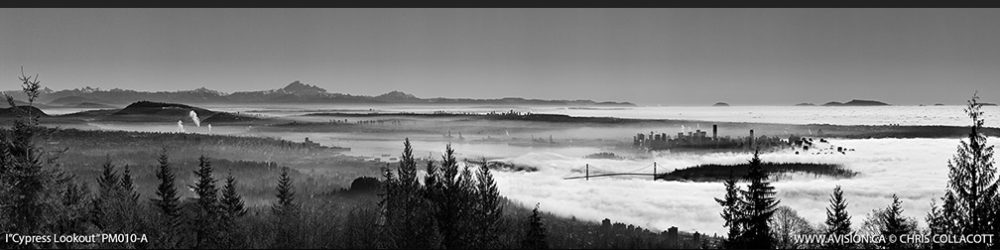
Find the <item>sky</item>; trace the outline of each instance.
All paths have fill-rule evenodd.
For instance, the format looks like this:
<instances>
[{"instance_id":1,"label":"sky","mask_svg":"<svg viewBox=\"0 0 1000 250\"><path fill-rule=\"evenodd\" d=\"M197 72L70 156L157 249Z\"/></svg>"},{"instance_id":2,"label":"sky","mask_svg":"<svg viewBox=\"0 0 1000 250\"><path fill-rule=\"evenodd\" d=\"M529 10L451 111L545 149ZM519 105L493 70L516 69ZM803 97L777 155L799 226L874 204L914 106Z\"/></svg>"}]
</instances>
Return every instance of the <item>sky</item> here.
<instances>
[{"instance_id":1,"label":"sky","mask_svg":"<svg viewBox=\"0 0 1000 250\"><path fill-rule=\"evenodd\" d=\"M0 69L1 89L15 89L20 68L40 75L43 85L57 90L84 86L146 90L185 90L205 87L226 92L280 88L295 80L325 88L331 92L371 95L397 90L424 97L579 99L633 102L642 105L707 105L721 101L736 105L783 105L869 99L904 105L943 103L960 104L976 91L988 102L1000 102L1000 10L992 9L0 9Z\"/></svg>"}]
</instances>

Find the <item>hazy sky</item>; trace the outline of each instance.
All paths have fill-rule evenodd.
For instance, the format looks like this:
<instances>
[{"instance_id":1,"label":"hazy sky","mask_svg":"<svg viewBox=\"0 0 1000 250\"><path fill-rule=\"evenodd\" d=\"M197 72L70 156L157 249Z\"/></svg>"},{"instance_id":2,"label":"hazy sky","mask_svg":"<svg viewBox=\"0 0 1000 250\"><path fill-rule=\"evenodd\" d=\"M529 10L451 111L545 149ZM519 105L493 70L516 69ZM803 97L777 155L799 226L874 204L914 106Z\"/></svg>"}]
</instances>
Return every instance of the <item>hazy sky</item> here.
<instances>
[{"instance_id":1,"label":"hazy sky","mask_svg":"<svg viewBox=\"0 0 1000 250\"><path fill-rule=\"evenodd\" d=\"M881 100L896 104L960 103L976 90L988 101L1000 101L1000 10L933 9L441 9L1 9L0 14L0 69L1 89L15 89L18 67L41 74L42 83L56 90L86 86L148 90L174 90L204 87L225 91L274 89L296 80L326 88L332 92L372 95L398 89L422 97L465 97L490 98L514 96L550 99L583 99L629 101L647 105L707 105L721 100L736 105L842 101L854 98Z\"/></svg>"}]
</instances>

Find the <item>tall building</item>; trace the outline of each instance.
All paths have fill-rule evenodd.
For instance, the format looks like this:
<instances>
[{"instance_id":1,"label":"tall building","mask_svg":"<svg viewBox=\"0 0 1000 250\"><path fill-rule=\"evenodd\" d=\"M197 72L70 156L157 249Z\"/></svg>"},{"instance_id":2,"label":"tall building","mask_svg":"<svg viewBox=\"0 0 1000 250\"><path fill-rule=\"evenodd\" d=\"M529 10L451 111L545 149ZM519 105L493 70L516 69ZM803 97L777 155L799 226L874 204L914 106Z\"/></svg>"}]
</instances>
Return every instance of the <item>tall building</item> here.
<instances>
[{"instance_id":1,"label":"tall building","mask_svg":"<svg viewBox=\"0 0 1000 250\"><path fill-rule=\"evenodd\" d=\"M712 129L713 135L712 137L713 141L717 141L718 140L717 135L717 131L718 129L717 124L713 124Z\"/></svg>"}]
</instances>

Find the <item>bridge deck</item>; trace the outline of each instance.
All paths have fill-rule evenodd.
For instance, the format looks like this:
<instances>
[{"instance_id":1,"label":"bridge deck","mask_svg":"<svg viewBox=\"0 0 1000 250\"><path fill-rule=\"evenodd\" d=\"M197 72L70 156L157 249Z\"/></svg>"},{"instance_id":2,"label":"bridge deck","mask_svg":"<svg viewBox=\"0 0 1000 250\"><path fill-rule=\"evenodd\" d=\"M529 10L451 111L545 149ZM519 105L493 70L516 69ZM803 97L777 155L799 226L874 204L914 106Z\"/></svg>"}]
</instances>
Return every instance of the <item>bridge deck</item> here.
<instances>
[{"instance_id":1,"label":"bridge deck","mask_svg":"<svg viewBox=\"0 0 1000 250\"><path fill-rule=\"evenodd\" d=\"M586 176L579 176L567 177L563 179L565 180L578 179L584 179L590 177L600 177L621 176L654 176L654 174L648 173L609 173L605 174L597 174Z\"/></svg>"}]
</instances>

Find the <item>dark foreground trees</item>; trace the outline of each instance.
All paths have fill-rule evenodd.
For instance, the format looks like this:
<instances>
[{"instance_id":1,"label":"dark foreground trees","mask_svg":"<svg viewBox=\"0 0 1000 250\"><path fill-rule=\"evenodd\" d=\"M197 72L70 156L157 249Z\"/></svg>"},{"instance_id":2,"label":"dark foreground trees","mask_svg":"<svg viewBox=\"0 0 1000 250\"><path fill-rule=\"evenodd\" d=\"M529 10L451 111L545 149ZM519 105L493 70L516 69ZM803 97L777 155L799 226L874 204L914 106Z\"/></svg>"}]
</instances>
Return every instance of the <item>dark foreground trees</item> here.
<instances>
[{"instance_id":1,"label":"dark foreground trees","mask_svg":"<svg viewBox=\"0 0 1000 250\"><path fill-rule=\"evenodd\" d=\"M170 165L167 153L167 149L163 148L157 161L158 165L155 171L155 175L159 182L156 188L155 196L149 200L156 212L152 217L154 225L161 229L158 234L154 235L153 245L169 248L175 247L179 244L181 239L179 231L182 223L180 201L180 197L175 185L175 175Z\"/></svg>"},{"instance_id":2,"label":"dark foreground trees","mask_svg":"<svg viewBox=\"0 0 1000 250\"><path fill-rule=\"evenodd\" d=\"M271 206L271 212L273 216L273 223L276 234L272 248L283 249L299 247L297 243L300 243L298 227L301 222L299 206L295 198L295 193L293 190L293 183L287 167L283 167L279 176L275 195L277 199L275 203Z\"/></svg>"},{"instance_id":3,"label":"dark foreground trees","mask_svg":"<svg viewBox=\"0 0 1000 250\"><path fill-rule=\"evenodd\" d=\"M843 195L843 191L839 185L835 187L835 188L829 199L830 204L826 211L826 218L825 225L827 228L826 235L831 236L847 235L852 232L851 225L851 217L848 213L847 208L847 202ZM833 243L829 244L824 244L824 248L837 249L841 249L850 247L850 244L842 243Z\"/></svg>"},{"instance_id":4,"label":"dark foreground trees","mask_svg":"<svg viewBox=\"0 0 1000 250\"><path fill-rule=\"evenodd\" d=\"M222 240L219 234L220 230L219 224L221 223L221 211L218 200L218 190L216 186L216 181L212 175L213 170L210 161L204 156L199 157L199 168L194 173L197 178L196 184L189 187L194 190L196 197L193 198L196 206L193 207L194 220L189 221L190 227L194 229L195 233L193 241L193 248L217 248L216 244Z\"/></svg>"},{"instance_id":5,"label":"dark foreground trees","mask_svg":"<svg viewBox=\"0 0 1000 250\"><path fill-rule=\"evenodd\" d=\"M144 208L139 202L139 198L133 184L130 168L126 165L119 174L115 166L109 158L104 165L102 175L97 179L98 191L92 202L93 207L91 211L93 225L101 232L140 233L148 229L148 222L144 216ZM102 247L117 248L131 248L148 244L144 242L136 244L130 243L112 243L102 244Z\"/></svg>"},{"instance_id":6,"label":"dark foreground trees","mask_svg":"<svg viewBox=\"0 0 1000 250\"><path fill-rule=\"evenodd\" d=\"M796 236L815 233L813 229L805 219L799 216L797 212L787 206L782 206L777 208L770 221L771 234L774 239L774 243L773 247L777 249L795 249L804 248L810 245L797 241Z\"/></svg>"},{"instance_id":7,"label":"dark foreground trees","mask_svg":"<svg viewBox=\"0 0 1000 250\"><path fill-rule=\"evenodd\" d=\"M903 216L902 203L894 193L887 207L880 209L875 209L868 213L858 233L862 235L874 235L883 237L887 239L894 237L897 241L868 242L861 244L857 244L858 247L866 249L878 248L889 249L908 249L917 247L916 243L899 241L901 235L913 234L917 228L916 220L914 218Z\"/></svg>"},{"instance_id":8,"label":"dark foreground trees","mask_svg":"<svg viewBox=\"0 0 1000 250\"><path fill-rule=\"evenodd\" d=\"M404 141L404 149L396 171L384 170L385 185L380 203L383 217L382 232L387 241L384 247L414 248L488 248L496 246L499 228L503 222L503 204L494 180L485 161L474 176L468 165L461 169L449 144L446 148L440 169L431 161L426 164L427 173L422 184L417 177L417 164L413 157L411 146L408 139Z\"/></svg>"},{"instance_id":9,"label":"dark foreground trees","mask_svg":"<svg viewBox=\"0 0 1000 250\"><path fill-rule=\"evenodd\" d=\"M726 193L724 197L715 199L723 208L721 215L725 222L724 227L728 228L726 237L723 243L723 247L732 249L743 247L742 230L743 211L737 177L736 178L730 170L729 178L724 182Z\"/></svg>"},{"instance_id":10,"label":"dark foreground trees","mask_svg":"<svg viewBox=\"0 0 1000 250\"><path fill-rule=\"evenodd\" d=\"M0 231L17 233L25 235L42 235L80 230L86 233L94 229L84 223L88 217L84 198L87 190L75 182L73 178L62 171L54 162L58 155L44 150L35 143L37 139L46 133L38 124L39 114L33 112L33 103L40 94L41 85L37 75L33 76L25 75L23 69L19 78L29 106L17 106L12 96L4 94L6 100L17 117L10 128L0 130ZM35 243L27 245L16 245L6 241L0 244L5 248L23 247L27 248L48 247L43 243Z\"/></svg>"},{"instance_id":11,"label":"dark foreground trees","mask_svg":"<svg viewBox=\"0 0 1000 250\"><path fill-rule=\"evenodd\" d=\"M912 218L904 217L903 214L902 203L895 194L892 197L892 201L888 207L882 212L878 218L882 235L889 237L900 237L898 236L909 234L914 231L916 226L915 222ZM882 245L889 249L898 249L903 247L905 243L897 242L888 242Z\"/></svg>"},{"instance_id":12,"label":"dark foreground trees","mask_svg":"<svg viewBox=\"0 0 1000 250\"><path fill-rule=\"evenodd\" d=\"M776 192L768 179L768 174L763 168L759 155L759 151L755 151L750 163L749 171L745 179L748 183L746 190L741 190L735 185L736 181L732 178L725 182L726 188L726 197L716 200L723 208L722 216L725 221L725 226L730 229L723 246L733 248L752 248L757 249L772 248L775 242L770 225L770 220L780 202L775 198Z\"/></svg>"},{"instance_id":13,"label":"dark foreground trees","mask_svg":"<svg viewBox=\"0 0 1000 250\"><path fill-rule=\"evenodd\" d=\"M998 198L998 183L993 156L993 146L988 145L987 138L982 132L985 122L982 109L983 104L979 102L979 97L975 95L968 102L965 112L972 122L968 139L961 142L953 159L948 161L949 175L948 186L940 208L935 205L928 216L928 223L932 233L961 235L966 234L1000 234L1000 198ZM964 244L957 247L970 247L981 248L989 246L985 244Z\"/></svg>"},{"instance_id":14,"label":"dark foreground trees","mask_svg":"<svg viewBox=\"0 0 1000 250\"><path fill-rule=\"evenodd\" d=\"M542 222L538 209L539 205L536 204L528 221L527 226L527 232L525 237L521 243L521 249L548 249L548 245L546 231Z\"/></svg>"}]
</instances>

